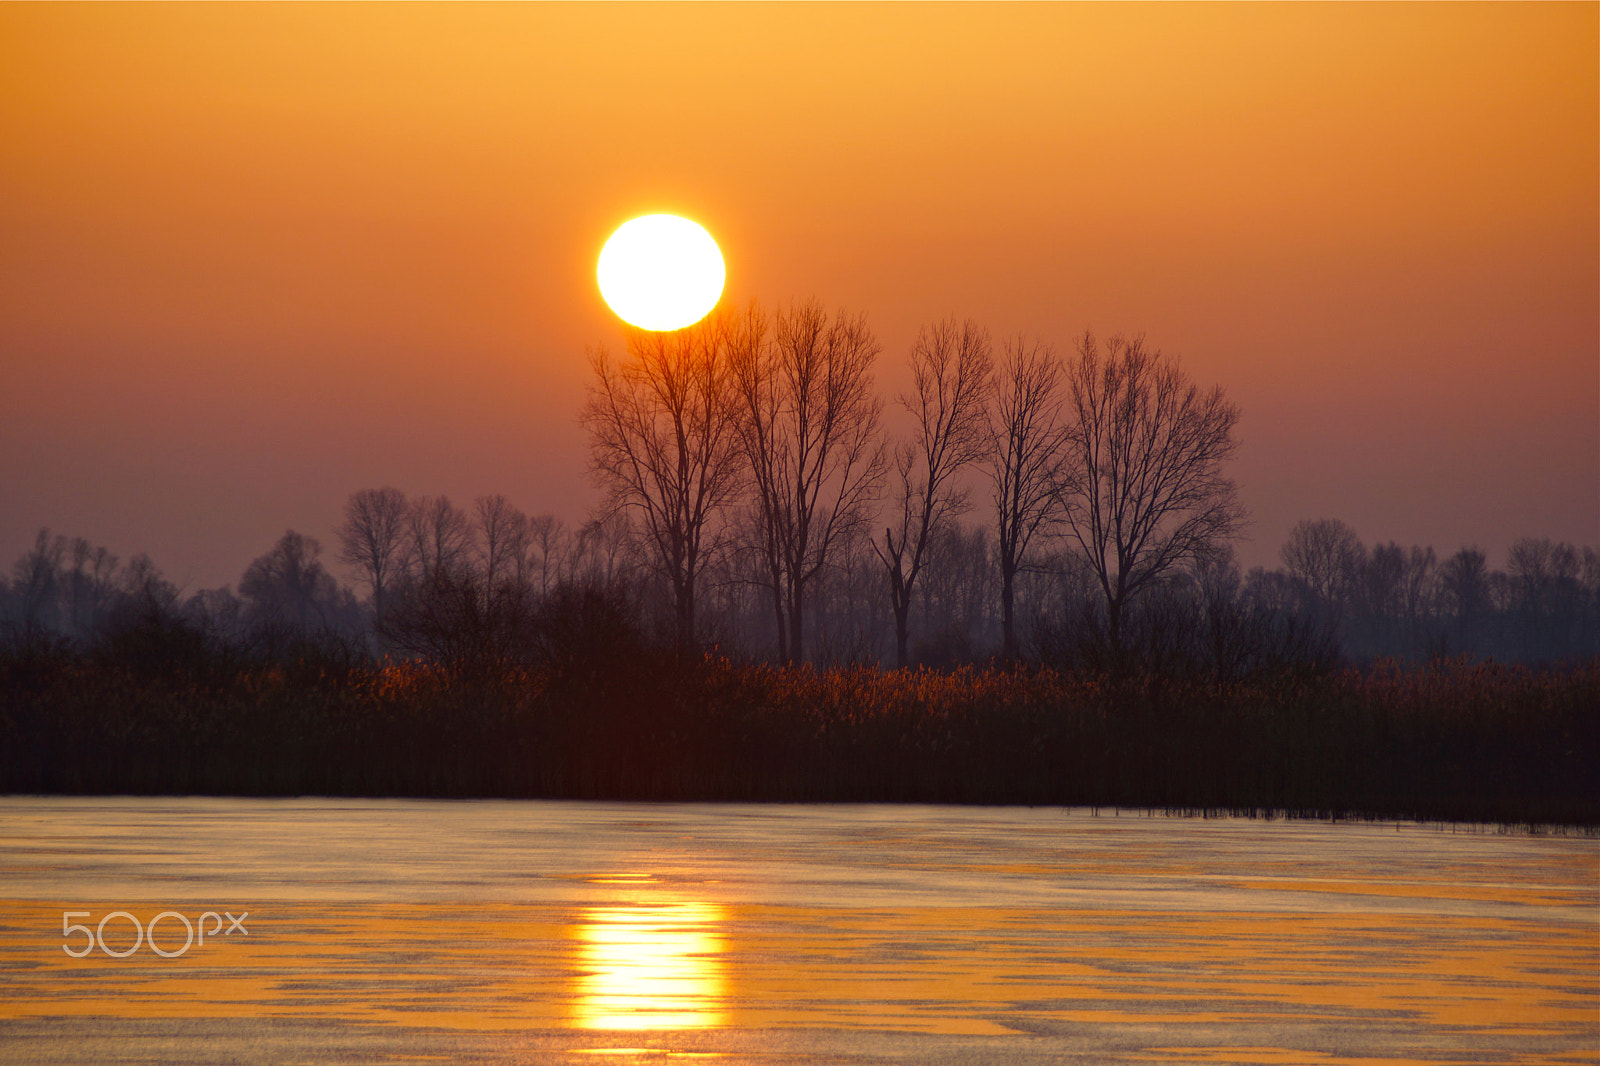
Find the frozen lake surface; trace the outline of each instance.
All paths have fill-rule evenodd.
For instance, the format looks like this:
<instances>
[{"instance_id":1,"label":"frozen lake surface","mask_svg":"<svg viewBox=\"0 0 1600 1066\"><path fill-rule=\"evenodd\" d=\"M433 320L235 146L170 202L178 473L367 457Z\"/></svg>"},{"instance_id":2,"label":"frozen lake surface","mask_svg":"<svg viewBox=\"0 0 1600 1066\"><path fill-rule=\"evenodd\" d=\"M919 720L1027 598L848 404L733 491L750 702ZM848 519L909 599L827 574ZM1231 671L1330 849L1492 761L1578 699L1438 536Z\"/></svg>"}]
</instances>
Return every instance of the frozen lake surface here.
<instances>
[{"instance_id":1,"label":"frozen lake surface","mask_svg":"<svg viewBox=\"0 0 1600 1066\"><path fill-rule=\"evenodd\" d=\"M628 1063L1592 1063L1600 1049L1600 845L1593 837L1512 835L1426 826L1149 817L1128 812L1013 808L0 797L0 1063Z\"/></svg>"}]
</instances>

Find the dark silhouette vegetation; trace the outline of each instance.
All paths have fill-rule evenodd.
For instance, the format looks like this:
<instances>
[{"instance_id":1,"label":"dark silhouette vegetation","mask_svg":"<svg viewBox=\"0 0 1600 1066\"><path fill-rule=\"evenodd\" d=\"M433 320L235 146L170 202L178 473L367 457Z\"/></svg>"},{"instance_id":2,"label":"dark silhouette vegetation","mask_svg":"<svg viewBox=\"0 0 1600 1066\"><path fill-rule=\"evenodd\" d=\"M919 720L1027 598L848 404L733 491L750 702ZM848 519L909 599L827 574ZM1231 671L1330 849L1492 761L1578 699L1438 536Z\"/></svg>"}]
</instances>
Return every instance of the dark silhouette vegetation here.
<instances>
[{"instance_id":1,"label":"dark silhouette vegetation","mask_svg":"<svg viewBox=\"0 0 1600 1066\"><path fill-rule=\"evenodd\" d=\"M1600 553L1528 537L1495 570L1483 551L1366 542L1337 519L1303 521L1288 535L1278 568L1241 571L1230 544L1246 520L1224 466L1237 450L1238 408L1139 340L1081 338L1070 355L1021 337L995 347L977 324L950 320L922 330L909 354L913 389L890 408L873 391L877 343L862 316L802 302L769 316L755 304L671 335L628 332L621 356L598 352L584 419L605 504L579 528L487 495L467 507L386 487L354 492L335 532L344 585L316 539L290 529L245 569L235 588L180 591L142 554L124 562L103 548L43 531L0 583L0 792L295 794L1027 803L1600 825Z\"/></svg>"},{"instance_id":2,"label":"dark silhouette vegetation","mask_svg":"<svg viewBox=\"0 0 1600 1066\"><path fill-rule=\"evenodd\" d=\"M886 670L874 664L789 665L680 649L669 626L653 636L645 603L622 582L562 581L515 607L466 566L445 585L401 585L378 629L298 628L300 612L257 597L219 610L217 594L178 598L146 567L125 571L86 635L12 621L0 651L0 793L343 795L1066 804L1329 817L1384 817L1594 826L1600 823L1600 660L1536 666L1446 658L1349 664L1323 620L1283 611L1246 593L1236 574L1211 572L1143 598L1124 616L1120 655L1139 667L1112 671L1110 635L1092 612L1040 628L1031 662L993 660ZM324 612L338 620L341 600L316 579L293 585L333 601ZM381 631L404 635L411 653L379 655Z\"/></svg>"}]
</instances>

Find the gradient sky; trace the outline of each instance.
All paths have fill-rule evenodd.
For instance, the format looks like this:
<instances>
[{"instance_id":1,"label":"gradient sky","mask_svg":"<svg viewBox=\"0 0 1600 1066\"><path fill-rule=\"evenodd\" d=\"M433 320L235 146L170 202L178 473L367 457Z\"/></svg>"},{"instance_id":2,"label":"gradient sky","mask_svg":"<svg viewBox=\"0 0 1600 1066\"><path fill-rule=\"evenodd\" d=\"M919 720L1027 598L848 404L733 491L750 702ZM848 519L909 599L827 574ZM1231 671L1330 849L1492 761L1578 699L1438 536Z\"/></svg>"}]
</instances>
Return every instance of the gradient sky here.
<instances>
[{"instance_id":1,"label":"gradient sky","mask_svg":"<svg viewBox=\"0 0 1600 1066\"><path fill-rule=\"evenodd\" d=\"M125 557L142 549L188 590L232 582L290 526L335 547L332 530L351 490L392 484L414 494L503 492L525 510L581 520L594 499L577 415L588 374L585 347L621 341L594 283L594 260L613 227L638 214L671 210L701 221L724 247L731 299L808 297L865 311L886 348L879 381L890 396L904 386L903 357L918 325L952 314L1067 345L1083 331L1140 333L1242 405L1244 450L1233 469L1255 521L1241 558L1268 565L1299 518L1340 516L1369 541L1484 546L1497 566L1520 534L1600 544L1600 6L1585 4L1314 6L116 6L0 5L0 564L9 565L41 526L99 541Z\"/></svg>"}]
</instances>

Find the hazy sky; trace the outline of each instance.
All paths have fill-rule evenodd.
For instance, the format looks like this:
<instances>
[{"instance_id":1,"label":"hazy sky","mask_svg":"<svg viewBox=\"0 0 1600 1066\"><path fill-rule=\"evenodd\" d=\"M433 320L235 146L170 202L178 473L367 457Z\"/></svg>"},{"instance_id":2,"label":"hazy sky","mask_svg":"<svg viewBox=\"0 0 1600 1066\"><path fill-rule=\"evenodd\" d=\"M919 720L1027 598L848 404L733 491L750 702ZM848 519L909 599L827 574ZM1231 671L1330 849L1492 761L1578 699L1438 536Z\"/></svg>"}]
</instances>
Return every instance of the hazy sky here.
<instances>
[{"instance_id":1,"label":"hazy sky","mask_svg":"<svg viewBox=\"0 0 1600 1066\"><path fill-rule=\"evenodd\" d=\"M1301 517L1343 517L1368 541L1485 546L1496 566L1519 534L1600 543L1600 6L1575 5L742 6L0 5L0 564L9 565L41 525L103 543L125 557L143 549L188 589L231 583L290 526L335 547L332 531L350 491L390 484L414 494L503 492L525 510L580 520L594 499L577 415L588 374L585 347L621 341L593 280L596 255L612 228L636 214L671 210L699 220L723 245L732 299L805 297L864 311L886 347L879 382L893 396L917 326L953 314L1069 346L1081 331L1141 333L1242 405L1244 450L1233 469L1255 521L1243 560L1271 564L1287 529Z\"/></svg>"}]
</instances>

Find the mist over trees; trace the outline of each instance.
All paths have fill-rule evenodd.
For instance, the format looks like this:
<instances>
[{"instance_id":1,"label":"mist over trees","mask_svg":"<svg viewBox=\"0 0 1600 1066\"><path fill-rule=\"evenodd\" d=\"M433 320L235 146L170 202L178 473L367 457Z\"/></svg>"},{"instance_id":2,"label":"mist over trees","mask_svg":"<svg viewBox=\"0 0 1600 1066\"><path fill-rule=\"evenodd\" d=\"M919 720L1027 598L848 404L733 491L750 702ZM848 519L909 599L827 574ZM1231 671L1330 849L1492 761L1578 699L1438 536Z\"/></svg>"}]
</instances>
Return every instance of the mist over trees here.
<instances>
[{"instance_id":1,"label":"mist over trees","mask_svg":"<svg viewBox=\"0 0 1600 1066\"><path fill-rule=\"evenodd\" d=\"M1288 532L1275 567L1240 571L1231 545L1247 521L1226 467L1238 448L1239 411L1220 388L1193 383L1176 360L1135 339L1082 336L1063 354L1042 339L1008 338L997 347L979 324L947 320L924 327L904 356L913 387L891 407L875 387L883 350L863 315L810 302L719 311L692 328L668 334L628 331L622 354L593 353L594 380L582 413L603 505L577 526L489 494L464 505L383 485L352 492L327 554L317 539L292 529L263 547L232 588L178 590L145 555L124 561L104 547L44 530L0 580L0 639L180 657L201 644L273 660L314 645L357 656L484 664L541 661L555 632L617 631L620 618L645 642L753 661L888 667L1016 660L1089 673L1176 671L1228 680L1266 670L1454 657L1550 663L1600 655L1600 556L1590 547L1524 537L1499 561L1479 550L1367 541L1336 517L1307 518Z\"/></svg>"}]
</instances>

